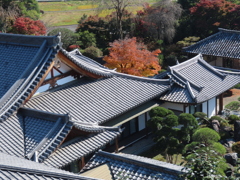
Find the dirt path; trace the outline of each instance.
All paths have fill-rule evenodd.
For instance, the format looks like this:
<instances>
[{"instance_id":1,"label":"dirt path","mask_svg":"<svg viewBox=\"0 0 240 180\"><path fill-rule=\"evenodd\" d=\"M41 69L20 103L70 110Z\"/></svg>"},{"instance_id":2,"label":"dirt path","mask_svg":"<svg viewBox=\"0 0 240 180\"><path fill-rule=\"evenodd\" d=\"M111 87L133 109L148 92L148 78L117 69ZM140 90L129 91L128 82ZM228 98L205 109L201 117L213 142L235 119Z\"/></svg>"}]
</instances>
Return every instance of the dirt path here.
<instances>
[{"instance_id":1,"label":"dirt path","mask_svg":"<svg viewBox=\"0 0 240 180\"><path fill-rule=\"evenodd\" d=\"M223 102L224 106L233 101L238 101L238 97L240 97L240 89L231 89L230 92L231 90L232 94L231 96L227 96L223 98Z\"/></svg>"}]
</instances>

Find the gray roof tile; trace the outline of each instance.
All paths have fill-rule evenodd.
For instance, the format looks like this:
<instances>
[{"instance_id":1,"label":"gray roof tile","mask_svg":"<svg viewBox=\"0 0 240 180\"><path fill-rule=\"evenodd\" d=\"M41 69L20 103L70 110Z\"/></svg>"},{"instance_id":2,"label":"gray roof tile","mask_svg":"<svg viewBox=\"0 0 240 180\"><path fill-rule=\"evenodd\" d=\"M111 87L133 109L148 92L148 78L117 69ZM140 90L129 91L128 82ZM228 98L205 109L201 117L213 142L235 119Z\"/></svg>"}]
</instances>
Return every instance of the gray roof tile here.
<instances>
[{"instance_id":1,"label":"gray roof tile","mask_svg":"<svg viewBox=\"0 0 240 180\"><path fill-rule=\"evenodd\" d=\"M73 125L72 122L66 120L66 115L58 115L46 113L34 110L26 109L20 109L17 115L13 115L6 120L0 124L0 132L2 135L0 141L0 151L3 152L20 157L24 157L32 159L36 150L38 153L38 161L41 162L51 154L60 144L63 140L68 134Z\"/></svg>"},{"instance_id":2,"label":"gray roof tile","mask_svg":"<svg viewBox=\"0 0 240 180\"><path fill-rule=\"evenodd\" d=\"M72 162L90 154L96 151L104 146L108 143L113 140L118 136L120 135L121 131L122 130L116 130L116 128L112 128L112 131L110 128L106 128L103 132L93 134L89 136L84 136L78 137L63 144L58 150L51 154L49 158L44 161L43 163L49 166L56 167L62 167L67 165Z\"/></svg>"},{"instance_id":3,"label":"gray roof tile","mask_svg":"<svg viewBox=\"0 0 240 180\"><path fill-rule=\"evenodd\" d=\"M85 166L82 170L82 173L87 172L85 171L91 170L99 166L100 165L107 164L111 171L113 176L117 179L122 179L120 178L125 177L128 179L135 179L148 180L146 179L170 180L179 179L178 175L180 174L183 167L164 162L159 161L147 158L134 155L119 153L121 154L111 154L106 152L100 151L95 154Z\"/></svg>"},{"instance_id":4,"label":"gray roof tile","mask_svg":"<svg viewBox=\"0 0 240 180\"><path fill-rule=\"evenodd\" d=\"M26 99L31 93L39 82L48 68L59 48L60 41L59 37L53 36L49 37L43 36L32 36L20 35L8 34L0 33L0 62L1 66L0 69L1 73L0 78L0 82L2 85L0 88L0 121L4 121L20 107Z\"/></svg>"},{"instance_id":5,"label":"gray roof tile","mask_svg":"<svg viewBox=\"0 0 240 180\"><path fill-rule=\"evenodd\" d=\"M67 50L61 49L60 51L70 60L74 63L81 68L82 68L87 71L93 73L93 74L105 77L111 77L113 76L111 72L113 71L91 59L87 57L82 55L78 49L77 51L77 49L70 52L65 51Z\"/></svg>"},{"instance_id":6,"label":"gray roof tile","mask_svg":"<svg viewBox=\"0 0 240 180\"><path fill-rule=\"evenodd\" d=\"M240 31L223 29L219 28L219 32L200 41L195 44L190 46L183 49L183 51L197 54L201 53L205 55L209 55L216 56L232 58L236 58L240 59Z\"/></svg>"},{"instance_id":7,"label":"gray roof tile","mask_svg":"<svg viewBox=\"0 0 240 180\"><path fill-rule=\"evenodd\" d=\"M168 71L168 74L173 83L170 90L165 95L161 96L160 100L183 103L200 103L208 100L224 92L240 82L240 71L231 69L223 70L218 69L213 67L203 60L202 55L198 55L193 58L180 64L170 67Z\"/></svg>"},{"instance_id":8,"label":"gray roof tile","mask_svg":"<svg viewBox=\"0 0 240 180\"><path fill-rule=\"evenodd\" d=\"M71 180L69 179L76 180L94 180L93 178L89 178L78 175L65 171L51 167L38 163L28 160L16 157L6 154L0 152L0 179L4 179L19 180L21 179L26 180L26 179L33 180Z\"/></svg>"},{"instance_id":9,"label":"gray roof tile","mask_svg":"<svg viewBox=\"0 0 240 180\"><path fill-rule=\"evenodd\" d=\"M95 80L89 79L85 77L70 83L54 89L33 98L26 104L26 107L38 109L62 114L69 113L74 121L86 122L91 123L98 123L100 124L125 112L146 102L159 96L169 88L168 80L166 81L161 81L149 82L147 78L147 80L130 76L118 76L114 75L114 77L106 78Z\"/></svg>"}]
</instances>

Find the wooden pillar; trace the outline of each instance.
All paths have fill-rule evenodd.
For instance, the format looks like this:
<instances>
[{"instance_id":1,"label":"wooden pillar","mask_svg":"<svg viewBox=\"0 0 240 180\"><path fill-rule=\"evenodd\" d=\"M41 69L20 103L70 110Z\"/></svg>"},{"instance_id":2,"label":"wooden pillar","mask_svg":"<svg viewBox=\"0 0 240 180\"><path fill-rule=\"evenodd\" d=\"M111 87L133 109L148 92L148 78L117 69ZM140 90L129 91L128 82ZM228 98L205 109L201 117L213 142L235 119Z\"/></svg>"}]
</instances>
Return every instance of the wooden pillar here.
<instances>
[{"instance_id":1,"label":"wooden pillar","mask_svg":"<svg viewBox=\"0 0 240 180\"><path fill-rule=\"evenodd\" d=\"M81 157L80 170L85 166L85 158L84 157L85 156Z\"/></svg>"},{"instance_id":2,"label":"wooden pillar","mask_svg":"<svg viewBox=\"0 0 240 180\"><path fill-rule=\"evenodd\" d=\"M148 138L148 130L149 132L148 128L148 124L147 126L148 120L148 115L146 111L145 116L145 126L146 138Z\"/></svg>"},{"instance_id":3,"label":"wooden pillar","mask_svg":"<svg viewBox=\"0 0 240 180\"><path fill-rule=\"evenodd\" d=\"M115 152L118 153L119 153L119 148L118 141L118 137L116 137L115 140Z\"/></svg>"},{"instance_id":4,"label":"wooden pillar","mask_svg":"<svg viewBox=\"0 0 240 180\"><path fill-rule=\"evenodd\" d=\"M223 93L219 95L219 113L221 113L223 109Z\"/></svg>"}]
</instances>

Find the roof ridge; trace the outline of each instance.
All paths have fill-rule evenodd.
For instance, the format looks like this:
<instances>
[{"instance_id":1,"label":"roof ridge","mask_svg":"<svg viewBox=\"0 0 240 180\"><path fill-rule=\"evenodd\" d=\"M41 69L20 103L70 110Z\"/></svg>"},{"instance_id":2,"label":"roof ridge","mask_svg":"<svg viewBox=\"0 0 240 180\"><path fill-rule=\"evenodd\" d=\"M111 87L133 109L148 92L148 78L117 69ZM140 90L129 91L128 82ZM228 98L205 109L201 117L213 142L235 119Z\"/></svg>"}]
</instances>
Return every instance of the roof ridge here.
<instances>
[{"instance_id":1,"label":"roof ridge","mask_svg":"<svg viewBox=\"0 0 240 180\"><path fill-rule=\"evenodd\" d=\"M71 178L76 179L76 178L80 180L83 180L83 178L87 180L94 180L91 178L85 177L80 175L70 174L71 173L63 170L62 170L63 172L62 173L58 172L51 172L44 170L35 169L19 167L16 167L8 165L4 165L0 164L0 169L3 170L13 171L20 172L28 173L33 174L31 173L36 174L38 174L44 176L55 176L61 178L67 178L67 179ZM68 173L69 174L64 174L64 172Z\"/></svg>"},{"instance_id":2,"label":"roof ridge","mask_svg":"<svg viewBox=\"0 0 240 180\"><path fill-rule=\"evenodd\" d=\"M42 42L43 41L46 40L47 42L48 47L52 47L61 46L61 34L58 34L54 36L36 36L30 35L14 34L4 33L0 33L1 38L0 43L2 42L6 44L26 45L29 46L37 46L42 44ZM41 41L39 40L43 40Z\"/></svg>"},{"instance_id":3,"label":"roof ridge","mask_svg":"<svg viewBox=\"0 0 240 180\"><path fill-rule=\"evenodd\" d=\"M222 28L218 28L219 31L224 32L237 33L239 34L240 32L239 30L234 30Z\"/></svg>"},{"instance_id":4,"label":"roof ridge","mask_svg":"<svg viewBox=\"0 0 240 180\"><path fill-rule=\"evenodd\" d=\"M114 73L112 74L118 77L124 77L129 79L138 80L144 82L157 83L170 84L170 83L169 79L157 79L153 78L145 77L136 76L128 74L117 72L113 71L115 72L111 72Z\"/></svg>"},{"instance_id":5,"label":"roof ridge","mask_svg":"<svg viewBox=\"0 0 240 180\"><path fill-rule=\"evenodd\" d=\"M223 74L218 71L205 61L201 55L200 59L198 59L198 63L199 61L200 63L201 64L208 69L213 73L214 73L218 76L223 79L227 76Z\"/></svg>"},{"instance_id":6,"label":"roof ridge","mask_svg":"<svg viewBox=\"0 0 240 180\"><path fill-rule=\"evenodd\" d=\"M182 167L177 165L164 162L166 164L174 166L179 168L179 170L175 169L170 169L163 166L157 163L157 160L155 160L148 158L140 156L129 154L123 154L125 153L118 154L114 153L110 153L103 151L99 150L96 154L97 155L103 156L117 160L122 161L126 161L139 166L155 170L159 171L159 168L161 168L161 171L170 173L168 172L174 171L176 173L182 173L182 171L181 172L180 168L182 169ZM149 162L147 162L140 160L139 160L135 157L143 158L141 159L147 159L145 160ZM149 161L156 161L155 163ZM132 158L128 156L132 156L134 158ZM160 160L159 162L161 162Z\"/></svg>"},{"instance_id":7,"label":"roof ridge","mask_svg":"<svg viewBox=\"0 0 240 180\"><path fill-rule=\"evenodd\" d=\"M39 61L41 62L36 65L38 66L35 65L33 70L30 73L28 77L25 75L27 80L23 81L23 83L14 85L17 86L18 86L16 91L19 93L17 95L13 95L17 93L16 92L7 99L11 99L11 101L8 100L7 104L8 104L7 108L5 103L4 105L5 109L1 109L1 114L0 121L4 121L5 120L15 111L20 108L20 107L25 101L33 91L36 86L37 86L41 79L44 75L46 71L51 64L54 57L57 51L57 49L49 48L51 49L48 49L44 55L45 56L40 57L40 59L44 59L44 61Z\"/></svg>"},{"instance_id":8,"label":"roof ridge","mask_svg":"<svg viewBox=\"0 0 240 180\"><path fill-rule=\"evenodd\" d=\"M96 123L81 122L77 121L70 121L73 122L74 127L80 130L86 131L89 132L99 132L97 133L104 132L106 130L110 130L122 132L122 131L120 127L112 127L104 126L100 126ZM89 128L93 127L92 128L94 129L89 130Z\"/></svg>"},{"instance_id":9,"label":"roof ridge","mask_svg":"<svg viewBox=\"0 0 240 180\"><path fill-rule=\"evenodd\" d=\"M74 63L81 68L83 68L85 70L95 74L98 75L105 77L110 77L112 76L111 72L114 71L109 69L103 68L101 65L100 67L94 66L90 66L89 68L89 65L85 63L85 65L83 61L81 63L79 59L80 58L77 58L73 56L72 56L71 52L67 52L67 51L61 48L62 49L60 49L62 53L66 56ZM93 61L91 60L90 60L91 62ZM89 61L89 58L88 59Z\"/></svg>"}]
</instances>

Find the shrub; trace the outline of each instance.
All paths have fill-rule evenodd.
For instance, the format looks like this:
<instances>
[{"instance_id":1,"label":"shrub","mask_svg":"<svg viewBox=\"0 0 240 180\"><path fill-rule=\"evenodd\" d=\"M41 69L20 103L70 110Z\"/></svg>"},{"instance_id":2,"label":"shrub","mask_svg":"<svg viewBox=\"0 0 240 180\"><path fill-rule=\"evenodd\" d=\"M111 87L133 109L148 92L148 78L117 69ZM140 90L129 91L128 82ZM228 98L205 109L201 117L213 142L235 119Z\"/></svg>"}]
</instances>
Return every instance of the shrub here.
<instances>
[{"instance_id":1,"label":"shrub","mask_svg":"<svg viewBox=\"0 0 240 180\"><path fill-rule=\"evenodd\" d=\"M84 55L90 58L94 59L98 57L101 57L103 54L101 50L96 47L92 46L87 48L84 50L83 56Z\"/></svg>"},{"instance_id":2,"label":"shrub","mask_svg":"<svg viewBox=\"0 0 240 180\"><path fill-rule=\"evenodd\" d=\"M166 117L166 121L164 121L167 126L171 127L178 126L178 116L170 114L171 115L167 115Z\"/></svg>"},{"instance_id":3,"label":"shrub","mask_svg":"<svg viewBox=\"0 0 240 180\"><path fill-rule=\"evenodd\" d=\"M209 145L220 140L220 136L217 132L212 129L208 128L203 128L199 129L194 133L192 139L193 137L193 141L200 142L200 143L204 143L205 145Z\"/></svg>"},{"instance_id":4,"label":"shrub","mask_svg":"<svg viewBox=\"0 0 240 180\"><path fill-rule=\"evenodd\" d=\"M238 101L240 101L240 97L238 97Z\"/></svg>"},{"instance_id":5,"label":"shrub","mask_svg":"<svg viewBox=\"0 0 240 180\"><path fill-rule=\"evenodd\" d=\"M233 87L233 88L240 89L240 83L238 83L238 84Z\"/></svg>"},{"instance_id":6,"label":"shrub","mask_svg":"<svg viewBox=\"0 0 240 180\"><path fill-rule=\"evenodd\" d=\"M209 119L210 121L210 122L214 120L218 120L220 122L218 123L224 122L228 122L226 120L218 116L213 116Z\"/></svg>"},{"instance_id":7,"label":"shrub","mask_svg":"<svg viewBox=\"0 0 240 180\"><path fill-rule=\"evenodd\" d=\"M240 118L236 115L230 115L228 118L229 122L232 124L234 124L235 121L240 120Z\"/></svg>"},{"instance_id":8,"label":"shrub","mask_svg":"<svg viewBox=\"0 0 240 180\"><path fill-rule=\"evenodd\" d=\"M168 109L167 109L163 107L158 107L160 106L156 107L152 109L151 109L149 113L150 117L158 116L163 117L167 116L168 112Z\"/></svg>"},{"instance_id":9,"label":"shrub","mask_svg":"<svg viewBox=\"0 0 240 180\"><path fill-rule=\"evenodd\" d=\"M240 102L236 101L233 101L231 102L224 107L231 110L238 110L240 106Z\"/></svg>"},{"instance_id":10,"label":"shrub","mask_svg":"<svg viewBox=\"0 0 240 180\"><path fill-rule=\"evenodd\" d=\"M236 142L232 145L232 150L237 153L239 154L240 152L240 141Z\"/></svg>"}]
</instances>

